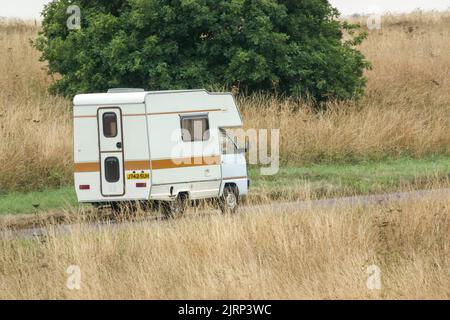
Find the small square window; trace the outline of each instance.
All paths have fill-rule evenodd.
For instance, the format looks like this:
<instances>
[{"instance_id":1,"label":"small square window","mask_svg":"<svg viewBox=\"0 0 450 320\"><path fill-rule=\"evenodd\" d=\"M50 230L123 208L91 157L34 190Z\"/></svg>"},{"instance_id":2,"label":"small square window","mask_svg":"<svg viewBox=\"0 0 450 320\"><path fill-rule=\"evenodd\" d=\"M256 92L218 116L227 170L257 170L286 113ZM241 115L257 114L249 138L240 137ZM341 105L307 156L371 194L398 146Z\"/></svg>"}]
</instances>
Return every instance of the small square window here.
<instances>
[{"instance_id":1,"label":"small square window","mask_svg":"<svg viewBox=\"0 0 450 320\"><path fill-rule=\"evenodd\" d=\"M116 113L110 112L103 114L103 133L106 138L112 138L116 137L118 133L117 124L117 117Z\"/></svg>"},{"instance_id":2,"label":"small square window","mask_svg":"<svg viewBox=\"0 0 450 320\"><path fill-rule=\"evenodd\" d=\"M105 169L105 178L107 182L111 183L115 183L119 181L120 179L120 167L118 158L114 157L109 157L105 159L104 167Z\"/></svg>"},{"instance_id":3,"label":"small square window","mask_svg":"<svg viewBox=\"0 0 450 320\"><path fill-rule=\"evenodd\" d=\"M182 140L185 142L206 141L210 139L209 121L207 115L203 115L201 116L197 116L181 117Z\"/></svg>"}]
</instances>

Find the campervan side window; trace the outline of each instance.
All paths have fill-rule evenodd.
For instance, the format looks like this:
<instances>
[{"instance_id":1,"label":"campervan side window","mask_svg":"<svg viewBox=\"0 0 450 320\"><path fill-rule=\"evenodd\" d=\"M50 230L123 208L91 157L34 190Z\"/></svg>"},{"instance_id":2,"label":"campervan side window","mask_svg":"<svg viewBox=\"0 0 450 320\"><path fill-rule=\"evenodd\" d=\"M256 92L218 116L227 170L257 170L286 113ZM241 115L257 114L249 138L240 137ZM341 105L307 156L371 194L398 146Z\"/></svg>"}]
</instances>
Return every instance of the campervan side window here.
<instances>
[{"instance_id":1,"label":"campervan side window","mask_svg":"<svg viewBox=\"0 0 450 320\"><path fill-rule=\"evenodd\" d=\"M200 116L191 116L181 117L182 140L185 142L206 141L210 140L209 121L207 114Z\"/></svg>"},{"instance_id":2,"label":"campervan side window","mask_svg":"<svg viewBox=\"0 0 450 320\"><path fill-rule=\"evenodd\" d=\"M117 126L117 117L116 113L112 112L108 112L103 114L103 133L106 138L112 138L116 137L118 133Z\"/></svg>"}]
</instances>

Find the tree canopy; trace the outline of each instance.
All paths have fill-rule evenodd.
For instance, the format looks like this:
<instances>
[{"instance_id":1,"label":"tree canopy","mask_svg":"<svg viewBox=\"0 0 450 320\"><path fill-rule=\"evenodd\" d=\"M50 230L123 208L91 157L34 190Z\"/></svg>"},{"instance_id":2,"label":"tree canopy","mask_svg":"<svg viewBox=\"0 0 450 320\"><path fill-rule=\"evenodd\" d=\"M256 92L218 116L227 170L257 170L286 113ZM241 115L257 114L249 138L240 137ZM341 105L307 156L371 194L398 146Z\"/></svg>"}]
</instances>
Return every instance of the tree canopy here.
<instances>
[{"instance_id":1,"label":"tree canopy","mask_svg":"<svg viewBox=\"0 0 450 320\"><path fill-rule=\"evenodd\" d=\"M361 35L353 35L349 41L343 41L343 30L349 30L351 35L355 26L338 21L339 12L331 6L327 0L76 0L54 0L47 5L43 12L42 30L34 45L42 52L42 60L48 61L49 72L61 76L49 89L54 93L70 96L78 93L103 91L112 87L141 87L152 90L203 88L230 88L237 87L246 92L268 91L293 96L308 96L320 102L332 99L349 99L361 93L365 84L364 71L369 65L363 56L354 46L363 40ZM81 10L81 29L69 30L67 8L71 5L77 5Z\"/></svg>"}]
</instances>

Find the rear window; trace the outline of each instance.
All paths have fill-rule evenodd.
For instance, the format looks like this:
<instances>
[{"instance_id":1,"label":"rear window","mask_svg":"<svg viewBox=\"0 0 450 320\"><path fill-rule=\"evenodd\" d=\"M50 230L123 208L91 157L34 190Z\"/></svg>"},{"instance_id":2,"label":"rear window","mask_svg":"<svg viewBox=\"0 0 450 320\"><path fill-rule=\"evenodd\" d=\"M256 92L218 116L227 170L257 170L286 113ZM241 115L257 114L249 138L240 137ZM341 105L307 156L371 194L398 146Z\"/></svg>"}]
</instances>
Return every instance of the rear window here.
<instances>
[{"instance_id":1,"label":"rear window","mask_svg":"<svg viewBox=\"0 0 450 320\"><path fill-rule=\"evenodd\" d=\"M110 138L116 137L118 133L117 126L117 117L116 113L113 112L103 113L103 133L105 137Z\"/></svg>"},{"instance_id":2,"label":"rear window","mask_svg":"<svg viewBox=\"0 0 450 320\"><path fill-rule=\"evenodd\" d=\"M119 161L117 157L109 157L105 159L105 166L104 164L105 170L105 178L107 182L112 183L118 182L120 178L120 170Z\"/></svg>"},{"instance_id":3,"label":"rear window","mask_svg":"<svg viewBox=\"0 0 450 320\"><path fill-rule=\"evenodd\" d=\"M210 139L209 122L207 114L206 115L198 116L181 117L182 140L185 142L203 141L207 141Z\"/></svg>"}]
</instances>

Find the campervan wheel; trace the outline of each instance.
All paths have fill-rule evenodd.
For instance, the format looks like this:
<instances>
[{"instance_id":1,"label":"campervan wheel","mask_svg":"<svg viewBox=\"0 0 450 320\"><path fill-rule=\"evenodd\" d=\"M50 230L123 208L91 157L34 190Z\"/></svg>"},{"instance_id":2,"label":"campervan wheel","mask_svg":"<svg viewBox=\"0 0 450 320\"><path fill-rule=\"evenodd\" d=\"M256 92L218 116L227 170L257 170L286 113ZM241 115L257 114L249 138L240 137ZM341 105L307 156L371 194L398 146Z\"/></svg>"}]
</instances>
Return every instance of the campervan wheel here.
<instances>
[{"instance_id":1,"label":"campervan wheel","mask_svg":"<svg viewBox=\"0 0 450 320\"><path fill-rule=\"evenodd\" d=\"M188 204L188 195L183 193L178 195L176 199L174 201L166 202L162 203L162 212L166 218L176 219L181 218L184 214L187 208Z\"/></svg>"}]
</instances>

